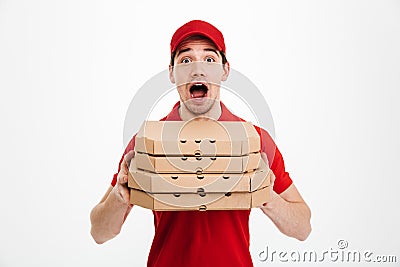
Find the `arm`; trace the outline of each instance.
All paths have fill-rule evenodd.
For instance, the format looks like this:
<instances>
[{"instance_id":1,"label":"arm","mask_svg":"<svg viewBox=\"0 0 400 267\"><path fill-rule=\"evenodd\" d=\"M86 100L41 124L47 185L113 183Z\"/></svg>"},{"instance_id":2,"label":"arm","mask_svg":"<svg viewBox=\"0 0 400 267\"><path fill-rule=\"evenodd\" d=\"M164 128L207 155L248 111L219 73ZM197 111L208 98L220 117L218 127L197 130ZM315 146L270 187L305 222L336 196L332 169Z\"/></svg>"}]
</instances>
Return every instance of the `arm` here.
<instances>
[{"instance_id":1,"label":"arm","mask_svg":"<svg viewBox=\"0 0 400 267\"><path fill-rule=\"evenodd\" d=\"M113 238L120 233L120 231L125 220L133 206L130 203L130 193L127 186L128 176L128 164L133 156L133 151L127 154L121 163L120 170L118 174L116 185L114 187L110 186L99 204L96 205L91 212L90 216L91 222L91 234L95 241L99 244L103 243Z\"/></svg>"},{"instance_id":2,"label":"arm","mask_svg":"<svg viewBox=\"0 0 400 267\"><path fill-rule=\"evenodd\" d=\"M264 213L269 217L282 233L302 241L307 238L311 231L311 223L310 225L311 212L309 208L294 185L285 169L283 158L275 143L269 134L262 128L256 127L256 129L259 133L261 138L262 156L263 160L268 164L275 175L271 175L271 201L264 204L261 208ZM275 189L279 194L274 191Z\"/></svg>"},{"instance_id":3,"label":"arm","mask_svg":"<svg viewBox=\"0 0 400 267\"><path fill-rule=\"evenodd\" d=\"M303 242L307 238L311 231L311 223L310 225L311 212L308 206L303 199L294 184L291 184L285 191L280 194L278 194L272 190L271 198L271 202L265 203L261 209L273 222L277 226L280 231L288 236L293 237Z\"/></svg>"}]
</instances>

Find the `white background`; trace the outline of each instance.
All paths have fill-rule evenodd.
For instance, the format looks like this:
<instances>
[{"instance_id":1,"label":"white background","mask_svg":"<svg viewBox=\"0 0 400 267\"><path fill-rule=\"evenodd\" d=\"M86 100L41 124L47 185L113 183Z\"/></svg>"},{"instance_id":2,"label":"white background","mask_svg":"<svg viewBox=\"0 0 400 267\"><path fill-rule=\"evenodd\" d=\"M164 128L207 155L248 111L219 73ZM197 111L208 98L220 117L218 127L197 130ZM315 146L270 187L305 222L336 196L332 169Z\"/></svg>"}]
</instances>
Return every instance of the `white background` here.
<instances>
[{"instance_id":1,"label":"white background","mask_svg":"<svg viewBox=\"0 0 400 267\"><path fill-rule=\"evenodd\" d=\"M231 1L126 1L14 1L0 0L0 108L1 130L0 149L2 189L0 195L0 266L145 266L154 230L151 212L135 206L118 237L100 246L91 239L89 213L106 191L124 148L122 139L125 114L136 90L154 75L165 69L169 62L169 42L174 30L191 19L204 19L216 25L224 34L227 46L227 55L232 67L249 77L258 87L266 98L275 121L276 139L292 178L312 210L313 232L305 243L283 236L260 210L253 210L250 220L251 250L255 266L284 266L275 259L274 263L258 261L257 255L266 246L275 251L314 250L321 255L325 250L336 249L338 240L348 240L349 250L372 251L376 255L397 255L397 266L400 260L399 166L400 156L399 98L400 78L400 1L267 1L235 3ZM395 266L387 263L379 266ZM164 113L171 108L166 105Z\"/></svg>"}]
</instances>

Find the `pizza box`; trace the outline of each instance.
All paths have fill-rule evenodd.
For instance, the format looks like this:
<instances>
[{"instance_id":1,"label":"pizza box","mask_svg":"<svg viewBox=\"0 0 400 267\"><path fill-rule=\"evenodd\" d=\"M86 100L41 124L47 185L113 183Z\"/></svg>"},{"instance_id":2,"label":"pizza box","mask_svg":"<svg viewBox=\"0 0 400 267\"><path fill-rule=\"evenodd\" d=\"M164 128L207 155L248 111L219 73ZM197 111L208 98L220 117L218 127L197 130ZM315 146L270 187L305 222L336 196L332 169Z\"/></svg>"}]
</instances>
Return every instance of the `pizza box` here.
<instances>
[{"instance_id":1,"label":"pizza box","mask_svg":"<svg viewBox=\"0 0 400 267\"><path fill-rule=\"evenodd\" d=\"M202 211L211 210L245 210L257 207L261 207L263 203L270 201L270 187L268 186L253 192L252 193L248 192L218 193L182 194L154 194L135 189L130 189L130 200L133 205L137 205L149 209L157 211L171 211L194 210Z\"/></svg>"},{"instance_id":2,"label":"pizza box","mask_svg":"<svg viewBox=\"0 0 400 267\"><path fill-rule=\"evenodd\" d=\"M203 119L194 119L187 121L145 121L136 136L135 143L135 151L155 155L195 156L239 156L246 155L260 151L260 138L252 123L248 122L234 121L219 121L201 118Z\"/></svg>"},{"instance_id":3,"label":"pizza box","mask_svg":"<svg viewBox=\"0 0 400 267\"><path fill-rule=\"evenodd\" d=\"M156 173L235 173L240 173L252 171L258 168L261 160L260 153L253 153L245 156L227 157L219 157L201 156L197 157L177 156L157 156L141 153L136 153L135 156L136 165L138 169L144 170Z\"/></svg>"},{"instance_id":4,"label":"pizza box","mask_svg":"<svg viewBox=\"0 0 400 267\"><path fill-rule=\"evenodd\" d=\"M256 190L270 185L271 176L273 173L266 164L262 164L262 166L254 171L243 173L224 173L220 174L208 173L203 174L189 173L168 174L162 173L154 173L141 170L136 168L136 161L132 160L129 168L128 187L151 193L200 193L198 192L213 193L240 192L252 192Z\"/></svg>"}]
</instances>

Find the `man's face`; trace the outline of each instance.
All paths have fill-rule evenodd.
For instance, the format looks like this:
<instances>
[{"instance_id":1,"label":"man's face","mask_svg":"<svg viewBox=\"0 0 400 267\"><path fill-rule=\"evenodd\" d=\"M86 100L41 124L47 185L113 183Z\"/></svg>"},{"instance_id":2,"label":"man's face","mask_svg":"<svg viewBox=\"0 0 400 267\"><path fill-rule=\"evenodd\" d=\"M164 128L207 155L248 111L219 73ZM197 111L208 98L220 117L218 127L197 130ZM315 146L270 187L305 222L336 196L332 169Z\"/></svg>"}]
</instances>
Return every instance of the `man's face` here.
<instances>
[{"instance_id":1,"label":"man's face","mask_svg":"<svg viewBox=\"0 0 400 267\"><path fill-rule=\"evenodd\" d=\"M222 65L222 57L213 43L207 39L201 39L197 38L193 39L189 39L182 42L176 51L176 55L174 61L174 66L169 68L171 82L176 84L181 101L189 111L196 115L201 115L207 113L216 103L219 104L220 94L220 82L226 80L229 74L229 64Z\"/></svg>"}]
</instances>

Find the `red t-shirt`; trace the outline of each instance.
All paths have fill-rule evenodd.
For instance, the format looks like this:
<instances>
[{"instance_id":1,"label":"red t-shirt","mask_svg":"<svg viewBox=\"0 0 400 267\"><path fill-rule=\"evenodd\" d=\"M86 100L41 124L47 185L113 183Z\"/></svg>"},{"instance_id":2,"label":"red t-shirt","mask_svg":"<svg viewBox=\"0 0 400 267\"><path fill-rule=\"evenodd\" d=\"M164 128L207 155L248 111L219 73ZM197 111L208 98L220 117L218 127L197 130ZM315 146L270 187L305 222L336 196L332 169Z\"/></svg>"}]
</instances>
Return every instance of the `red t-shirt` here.
<instances>
[{"instance_id":1,"label":"red t-shirt","mask_svg":"<svg viewBox=\"0 0 400 267\"><path fill-rule=\"evenodd\" d=\"M253 266L249 248L250 243L249 228L249 220L250 210L231 210L227 211L153 211L154 217L155 233L148 259L148 266L167 267L194 266L209 267L220 266ZM273 190L279 194L286 190L293 183L285 169L283 158L271 137L264 129L254 126L261 137L261 150L266 153L270 167L276 177ZM219 121L244 121L228 110L221 101L222 112ZM181 121L178 110L179 106L179 101L169 114L161 120L174 121ZM134 149L135 138L131 139L121 159L120 164L126 153ZM114 186L116 182L117 173L115 173L111 184Z\"/></svg>"}]
</instances>

